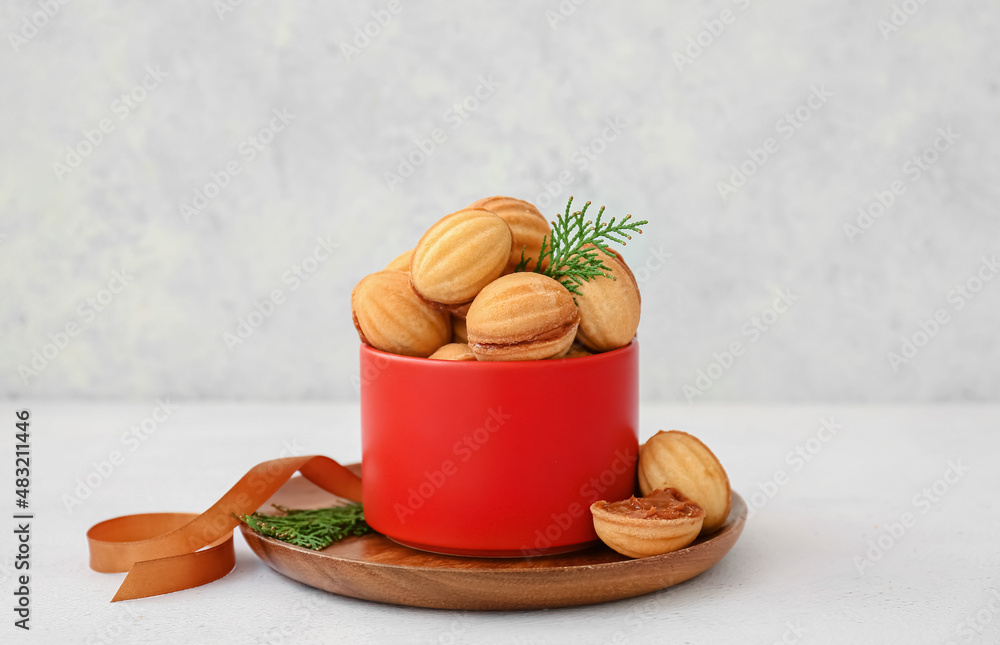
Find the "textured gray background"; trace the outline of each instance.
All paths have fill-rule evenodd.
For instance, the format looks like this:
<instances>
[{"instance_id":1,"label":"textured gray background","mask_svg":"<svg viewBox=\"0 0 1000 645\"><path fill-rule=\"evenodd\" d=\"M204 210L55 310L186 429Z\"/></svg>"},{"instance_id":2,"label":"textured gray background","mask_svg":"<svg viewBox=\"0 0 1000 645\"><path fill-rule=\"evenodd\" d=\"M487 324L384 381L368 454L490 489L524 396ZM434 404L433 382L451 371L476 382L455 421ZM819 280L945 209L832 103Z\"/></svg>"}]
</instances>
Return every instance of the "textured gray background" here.
<instances>
[{"instance_id":1,"label":"textured gray background","mask_svg":"<svg viewBox=\"0 0 1000 645\"><path fill-rule=\"evenodd\" d=\"M557 3L408 3L356 53L341 47L390 3L245 3L225 12L207 2L66 4L35 33L23 22L40 10L38 2L5 2L0 11L0 214L0 397L352 399L357 347L347 299L353 283L406 250L435 219L485 195L508 194L535 201L553 217L571 193L651 221L625 255L643 282L642 387L646 399L685 400L684 390L735 340L746 350L693 401L844 401L997 400L1000 392L1000 280L990 281L958 311L948 292L975 275L981 257L1000 252L998 127L1000 123L1000 7L994 2L908 4L919 9L886 38L878 21L891 19L893 1ZM853 244L842 227L895 179L907 191ZM781 146L738 192L723 200L716 185L770 136ZM886 357L940 308L950 319L914 358L894 371ZM274 288L286 298L252 336L230 353L223 338ZM210 205L185 221L180 206L234 159L243 169ZM385 177L439 127L446 137L406 180L390 188ZM295 116L252 161L237 146L267 123L276 108ZM933 142L940 127L960 135L915 181L903 165ZM53 170L102 118L115 127L70 173ZM339 246L297 290L282 276L313 253L319 236ZM778 121L803 104L815 86L833 95L787 140ZM784 289L798 298L755 343L745 328ZM681 70L673 59L708 29L726 8L735 19ZM20 370L69 322L80 331L34 375ZM148 65L167 74L126 116L116 98L143 81ZM87 304L123 268L130 284L97 313ZM483 79L499 85L470 112L459 118L454 108L477 90ZM605 127L608 120L626 124L619 135Z\"/></svg>"}]
</instances>

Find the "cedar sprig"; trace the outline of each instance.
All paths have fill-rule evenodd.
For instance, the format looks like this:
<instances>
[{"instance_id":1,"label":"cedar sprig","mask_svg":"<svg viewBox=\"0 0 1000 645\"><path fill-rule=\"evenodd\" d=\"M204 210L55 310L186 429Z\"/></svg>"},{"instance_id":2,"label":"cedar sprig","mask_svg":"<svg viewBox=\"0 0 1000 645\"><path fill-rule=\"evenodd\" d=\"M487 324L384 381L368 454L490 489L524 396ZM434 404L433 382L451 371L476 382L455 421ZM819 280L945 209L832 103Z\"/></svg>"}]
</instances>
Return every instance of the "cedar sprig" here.
<instances>
[{"instance_id":1,"label":"cedar sprig","mask_svg":"<svg viewBox=\"0 0 1000 645\"><path fill-rule=\"evenodd\" d=\"M588 201L580 211L570 212L573 200L572 195L568 201L565 212L552 222L552 234L544 237L534 272L550 276L562 284L573 294L582 295L577 286L597 277L614 278L609 267L602 261L601 254L616 257L609 247L609 241L624 245L633 237L629 233L642 234L641 226L647 224L646 220L630 221L632 216L627 215L619 221L615 217L602 223L605 207L601 206L594 221L585 219L592 203ZM516 273L524 271L532 258L526 258L522 248L521 259L515 269ZM547 259L549 264L543 268Z\"/></svg>"},{"instance_id":2,"label":"cedar sprig","mask_svg":"<svg viewBox=\"0 0 1000 645\"><path fill-rule=\"evenodd\" d=\"M361 536L373 531L364 520L362 505L356 503L343 506L309 510L296 510L277 505L272 505L284 515L270 515L258 513L240 516L240 520L256 531L268 536L299 546L319 551L334 542L350 536Z\"/></svg>"}]
</instances>

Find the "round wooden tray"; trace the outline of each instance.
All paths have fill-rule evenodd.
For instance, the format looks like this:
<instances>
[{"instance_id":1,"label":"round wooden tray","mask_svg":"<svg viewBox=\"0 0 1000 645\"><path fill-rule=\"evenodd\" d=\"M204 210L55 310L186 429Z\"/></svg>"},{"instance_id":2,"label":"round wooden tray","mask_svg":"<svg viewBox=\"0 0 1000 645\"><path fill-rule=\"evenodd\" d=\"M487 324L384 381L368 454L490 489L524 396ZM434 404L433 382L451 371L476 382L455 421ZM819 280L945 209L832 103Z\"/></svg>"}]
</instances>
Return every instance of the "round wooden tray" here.
<instances>
[{"instance_id":1,"label":"round wooden tray","mask_svg":"<svg viewBox=\"0 0 1000 645\"><path fill-rule=\"evenodd\" d=\"M348 538L317 552L261 535L242 523L241 530L251 549L274 570L302 583L345 596L409 606L469 610L514 610L550 608L597 603L642 595L683 582L711 568L727 554L742 532L748 511L744 501L737 493L732 494L732 509L726 524L714 534L700 538L686 549L658 556L634 560L621 556L602 544L577 552L533 558L495 559L439 555L411 549L378 534ZM320 508L334 505L341 500L298 476L290 480L259 510L269 512L272 503L294 508Z\"/></svg>"}]
</instances>

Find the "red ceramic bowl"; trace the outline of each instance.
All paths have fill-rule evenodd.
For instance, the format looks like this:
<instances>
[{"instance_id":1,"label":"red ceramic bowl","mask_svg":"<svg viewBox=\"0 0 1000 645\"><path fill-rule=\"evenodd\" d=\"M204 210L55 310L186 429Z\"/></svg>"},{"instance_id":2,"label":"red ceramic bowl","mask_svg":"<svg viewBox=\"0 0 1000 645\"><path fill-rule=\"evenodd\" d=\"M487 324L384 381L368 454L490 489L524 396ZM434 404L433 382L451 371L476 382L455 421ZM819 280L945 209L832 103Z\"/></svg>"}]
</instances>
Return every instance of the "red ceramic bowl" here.
<instances>
[{"instance_id":1,"label":"red ceramic bowl","mask_svg":"<svg viewBox=\"0 0 1000 645\"><path fill-rule=\"evenodd\" d=\"M363 345L360 352L363 494L366 519L374 529L405 545L433 552L472 556L520 557L568 551L589 545L596 539L589 507L596 500L618 501L633 494L638 450L638 346L635 341L623 348L594 356L540 361L496 362L456 362L397 356Z\"/></svg>"}]
</instances>

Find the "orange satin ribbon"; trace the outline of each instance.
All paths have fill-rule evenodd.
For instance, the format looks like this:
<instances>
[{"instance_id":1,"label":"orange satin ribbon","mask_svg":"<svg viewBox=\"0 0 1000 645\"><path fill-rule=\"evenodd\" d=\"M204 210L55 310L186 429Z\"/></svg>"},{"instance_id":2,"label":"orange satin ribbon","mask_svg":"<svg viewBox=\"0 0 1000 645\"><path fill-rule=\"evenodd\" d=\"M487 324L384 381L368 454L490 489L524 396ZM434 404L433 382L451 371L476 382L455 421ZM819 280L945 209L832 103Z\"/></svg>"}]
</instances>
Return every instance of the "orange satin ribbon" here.
<instances>
[{"instance_id":1,"label":"orange satin ribbon","mask_svg":"<svg viewBox=\"0 0 1000 645\"><path fill-rule=\"evenodd\" d=\"M256 465L210 508L200 515L185 513L158 513L123 516L96 524L87 532L91 568L99 572L129 572L111 602L152 596L199 586L223 577L234 568L233 529L240 524L239 516L254 512L297 471L316 485L335 495L355 501L361 502L361 478L332 459L322 456L304 456L272 460Z\"/></svg>"}]
</instances>

